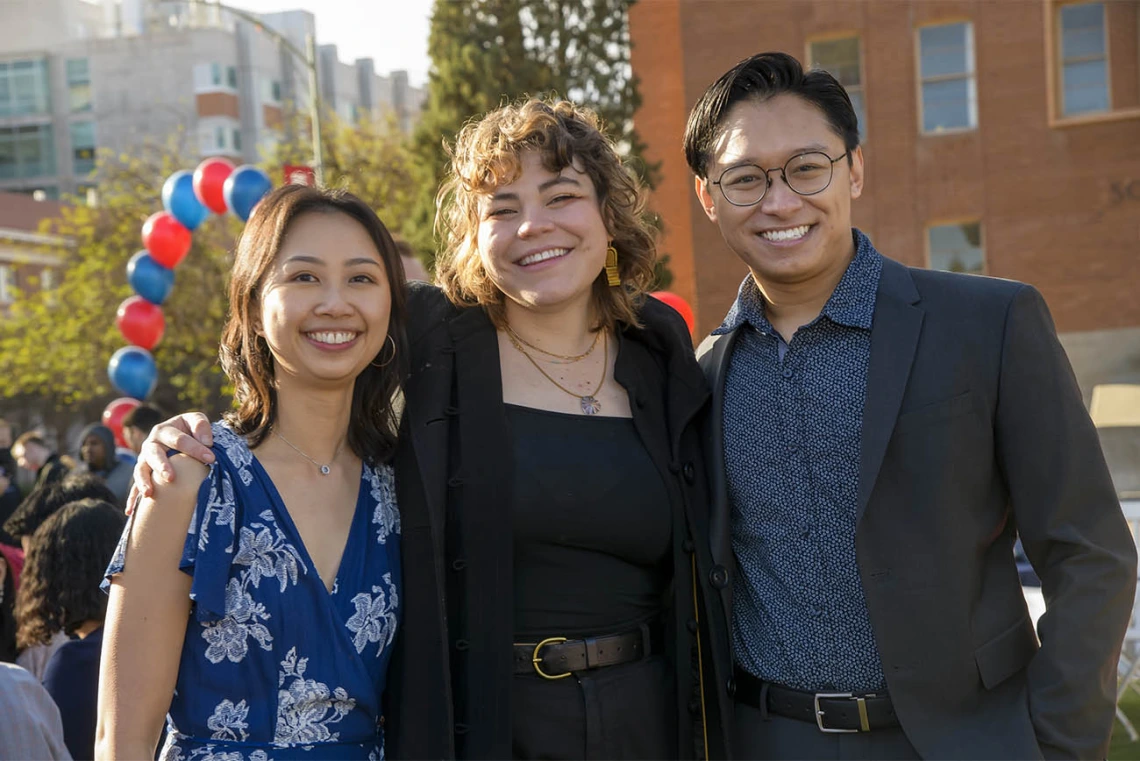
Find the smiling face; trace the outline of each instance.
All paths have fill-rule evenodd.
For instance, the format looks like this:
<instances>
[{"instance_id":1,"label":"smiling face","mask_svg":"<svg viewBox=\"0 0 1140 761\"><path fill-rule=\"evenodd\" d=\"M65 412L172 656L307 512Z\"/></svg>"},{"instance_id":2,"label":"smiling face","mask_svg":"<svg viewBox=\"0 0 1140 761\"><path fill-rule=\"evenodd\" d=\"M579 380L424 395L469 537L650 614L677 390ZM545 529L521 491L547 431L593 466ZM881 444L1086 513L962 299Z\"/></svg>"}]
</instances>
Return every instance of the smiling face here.
<instances>
[{"instance_id":1,"label":"smiling face","mask_svg":"<svg viewBox=\"0 0 1140 761\"><path fill-rule=\"evenodd\" d=\"M769 170L783 166L796 155L817 151L836 159L846 151L843 140L830 126L822 110L795 94L781 94L762 101L741 101L727 113L708 165L708 179L696 178L696 190L706 214L719 228L727 244L749 267L758 283L788 286L837 279L836 272L843 272L854 253L851 225L851 201L861 194L863 183L863 160L860 148L855 148L848 159L836 160L830 185L817 195L801 196L790 189L778 170L768 172L772 182L760 203L742 208L729 203L719 188L712 185L726 170L749 163Z\"/></svg>"},{"instance_id":2,"label":"smiling face","mask_svg":"<svg viewBox=\"0 0 1140 761\"><path fill-rule=\"evenodd\" d=\"M274 358L275 374L279 381L290 375L324 386L348 386L380 352L386 340L391 306L391 293L383 260L367 230L353 218L340 212L308 212L294 218L264 280L258 299L260 322L258 331L265 339Z\"/></svg>"},{"instance_id":3,"label":"smiling face","mask_svg":"<svg viewBox=\"0 0 1140 761\"><path fill-rule=\"evenodd\" d=\"M480 201L476 246L483 265L491 279L511 302L526 309L555 310L576 303L588 303L593 285L603 270L609 238L594 184L589 176L571 165L556 173L546 168L539 151L529 150L520 155L520 173L513 181L491 189Z\"/></svg>"}]
</instances>

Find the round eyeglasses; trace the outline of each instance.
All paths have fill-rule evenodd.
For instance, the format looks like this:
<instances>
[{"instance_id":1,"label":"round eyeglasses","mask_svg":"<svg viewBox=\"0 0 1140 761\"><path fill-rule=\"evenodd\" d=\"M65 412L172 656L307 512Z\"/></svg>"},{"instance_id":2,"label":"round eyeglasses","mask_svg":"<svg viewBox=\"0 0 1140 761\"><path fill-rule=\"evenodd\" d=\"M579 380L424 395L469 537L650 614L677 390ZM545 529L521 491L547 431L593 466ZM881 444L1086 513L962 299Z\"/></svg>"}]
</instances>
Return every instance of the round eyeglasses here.
<instances>
[{"instance_id":1,"label":"round eyeglasses","mask_svg":"<svg viewBox=\"0 0 1140 761\"><path fill-rule=\"evenodd\" d=\"M725 170L717 181L710 183L718 186L727 201L734 206L745 207L755 205L762 200L772 183L770 172L779 171L788 187L800 196L814 195L822 192L829 186L832 179L835 163L848 156L848 151L834 159L822 152L807 152L791 157L782 168L765 169L753 164L738 165Z\"/></svg>"}]
</instances>

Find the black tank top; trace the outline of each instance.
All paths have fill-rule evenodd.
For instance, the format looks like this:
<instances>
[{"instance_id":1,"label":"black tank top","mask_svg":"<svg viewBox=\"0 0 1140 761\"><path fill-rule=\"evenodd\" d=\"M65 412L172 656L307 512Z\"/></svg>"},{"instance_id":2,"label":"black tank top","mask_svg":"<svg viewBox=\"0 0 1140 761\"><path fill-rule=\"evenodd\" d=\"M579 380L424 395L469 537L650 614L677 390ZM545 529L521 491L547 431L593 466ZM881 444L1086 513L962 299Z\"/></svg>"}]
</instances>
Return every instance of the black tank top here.
<instances>
[{"instance_id":1,"label":"black tank top","mask_svg":"<svg viewBox=\"0 0 1140 761\"><path fill-rule=\"evenodd\" d=\"M667 489L629 418L572 415L506 404L513 439L514 477L512 496L516 641L530 641L532 637L603 635L627 630L660 612L671 580L671 517Z\"/></svg>"}]
</instances>

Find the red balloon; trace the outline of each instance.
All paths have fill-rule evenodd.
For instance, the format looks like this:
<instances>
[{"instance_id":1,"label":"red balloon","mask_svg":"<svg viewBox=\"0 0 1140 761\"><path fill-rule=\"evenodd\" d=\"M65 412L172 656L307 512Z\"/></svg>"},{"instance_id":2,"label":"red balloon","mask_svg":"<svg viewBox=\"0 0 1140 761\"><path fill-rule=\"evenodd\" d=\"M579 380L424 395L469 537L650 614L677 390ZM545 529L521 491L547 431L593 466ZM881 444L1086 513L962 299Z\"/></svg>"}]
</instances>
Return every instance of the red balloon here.
<instances>
[{"instance_id":1,"label":"red balloon","mask_svg":"<svg viewBox=\"0 0 1140 761\"><path fill-rule=\"evenodd\" d=\"M226 180L234 170L234 165L225 158L210 158L201 162L194 172L193 177L193 188L196 195L202 204L217 214L224 214L227 209L223 188Z\"/></svg>"},{"instance_id":2,"label":"red balloon","mask_svg":"<svg viewBox=\"0 0 1140 761\"><path fill-rule=\"evenodd\" d=\"M122 435L122 422L127 413L142 404L139 400L128 397L122 397L114 400L107 405L102 414L102 423L112 431L117 445L123 447L129 447Z\"/></svg>"},{"instance_id":3,"label":"red balloon","mask_svg":"<svg viewBox=\"0 0 1140 761\"><path fill-rule=\"evenodd\" d=\"M121 303L117 311L116 323L127 342L150 351L157 345L163 336L165 323L162 308L137 295L128 298Z\"/></svg>"},{"instance_id":4,"label":"red balloon","mask_svg":"<svg viewBox=\"0 0 1140 761\"><path fill-rule=\"evenodd\" d=\"M142 239L144 246L156 262L169 269L176 267L189 251L191 244L191 233L168 212L162 211L151 215L144 224L142 230Z\"/></svg>"},{"instance_id":5,"label":"red balloon","mask_svg":"<svg viewBox=\"0 0 1140 761\"><path fill-rule=\"evenodd\" d=\"M687 302L679 296L671 292L664 291L651 292L651 296L668 305L678 312L683 318L691 334L695 329L696 325L693 311Z\"/></svg>"}]
</instances>

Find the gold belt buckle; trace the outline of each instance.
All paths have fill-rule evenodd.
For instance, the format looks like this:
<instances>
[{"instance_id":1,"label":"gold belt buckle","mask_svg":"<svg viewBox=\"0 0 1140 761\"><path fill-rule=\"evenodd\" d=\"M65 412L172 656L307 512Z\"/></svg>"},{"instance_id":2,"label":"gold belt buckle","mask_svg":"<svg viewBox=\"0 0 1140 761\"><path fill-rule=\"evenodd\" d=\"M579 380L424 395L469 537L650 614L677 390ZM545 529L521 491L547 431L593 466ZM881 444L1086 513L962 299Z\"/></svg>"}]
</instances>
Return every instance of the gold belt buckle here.
<instances>
[{"instance_id":1,"label":"gold belt buckle","mask_svg":"<svg viewBox=\"0 0 1140 761\"><path fill-rule=\"evenodd\" d=\"M552 675L542 671L541 664L542 659L539 653L542 648L549 644L555 644L568 641L566 637L551 637L541 641L536 645L532 654L532 661L535 672L540 676L549 680L555 680L567 677L571 675L570 671L556 675Z\"/></svg>"}]
</instances>

